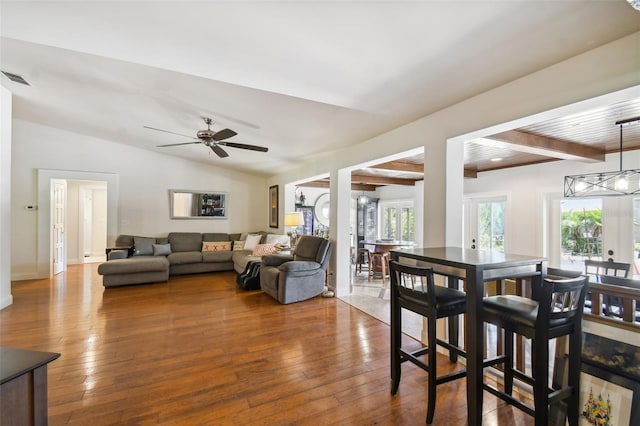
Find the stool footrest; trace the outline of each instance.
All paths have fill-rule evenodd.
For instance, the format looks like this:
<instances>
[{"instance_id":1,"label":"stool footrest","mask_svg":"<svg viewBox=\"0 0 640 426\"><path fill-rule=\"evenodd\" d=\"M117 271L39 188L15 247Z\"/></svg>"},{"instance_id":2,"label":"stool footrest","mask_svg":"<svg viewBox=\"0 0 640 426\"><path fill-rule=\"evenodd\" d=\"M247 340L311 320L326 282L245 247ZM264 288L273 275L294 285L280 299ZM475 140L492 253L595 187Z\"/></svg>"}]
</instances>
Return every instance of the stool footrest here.
<instances>
[{"instance_id":1,"label":"stool footrest","mask_svg":"<svg viewBox=\"0 0 640 426\"><path fill-rule=\"evenodd\" d=\"M497 397L514 406L523 411L531 416L535 417L535 413L534 409L526 405L512 396L505 393L490 385L486 383L483 383L483 389L487 391Z\"/></svg>"}]
</instances>

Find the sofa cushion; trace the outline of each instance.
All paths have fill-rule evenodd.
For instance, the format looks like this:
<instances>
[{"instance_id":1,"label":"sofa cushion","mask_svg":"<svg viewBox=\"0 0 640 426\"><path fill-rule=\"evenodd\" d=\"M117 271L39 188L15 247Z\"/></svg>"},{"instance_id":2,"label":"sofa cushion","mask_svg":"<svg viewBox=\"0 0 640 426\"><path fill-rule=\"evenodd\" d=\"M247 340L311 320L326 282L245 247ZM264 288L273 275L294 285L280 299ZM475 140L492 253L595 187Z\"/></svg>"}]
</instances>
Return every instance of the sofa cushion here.
<instances>
[{"instance_id":1,"label":"sofa cushion","mask_svg":"<svg viewBox=\"0 0 640 426\"><path fill-rule=\"evenodd\" d=\"M166 243L168 244L153 244L153 255L156 256L166 256L170 254L171 254L171 248L170 244Z\"/></svg>"},{"instance_id":2,"label":"sofa cushion","mask_svg":"<svg viewBox=\"0 0 640 426\"><path fill-rule=\"evenodd\" d=\"M263 256L277 253L277 249L276 249L274 244L258 244L254 249L252 253L252 256Z\"/></svg>"},{"instance_id":3,"label":"sofa cushion","mask_svg":"<svg viewBox=\"0 0 640 426\"><path fill-rule=\"evenodd\" d=\"M244 247L245 241L241 240L234 240L233 243L232 248L233 246L233 251L237 251L244 250Z\"/></svg>"},{"instance_id":4,"label":"sofa cushion","mask_svg":"<svg viewBox=\"0 0 640 426\"><path fill-rule=\"evenodd\" d=\"M277 244L288 247L290 243L290 239L288 235L278 234L267 234L265 238L265 243L268 244Z\"/></svg>"},{"instance_id":5,"label":"sofa cushion","mask_svg":"<svg viewBox=\"0 0 640 426\"><path fill-rule=\"evenodd\" d=\"M165 257L142 256L123 259L116 259L103 263L98 266L98 273L101 275L124 274L130 273L153 272L157 272L168 271L168 267L169 265Z\"/></svg>"},{"instance_id":6,"label":"sofa cushion","mask_svg":"<svg viewBox=\"0 0 640 426\"><path fill-rule=\"evenodd\" d=\"M146 256L153 255L153 246L156 242L156 238L134 237L134 256Z\"/></svg>"},{"instance_id":7,"label":"sofa cushion","mask_svg":"<svg viewBox=\"0 0 640 426\"><path fill-rule=\"evenodd\" d=\"M205 241L212 242L216 242L231 241L229 234L223 233L203 233L202 236L202 240Z\"/></svg>"},{"instance_id":8,"label":"sofa cushion","mask_svg":"<svg viewBox=\"0 0 640 426\"><path fill-rule=\"evenodd\" d=\"M260 242L262 238L262 235L258 234L249 234L251 235L247 235L244 246L245 251L246 250L254 250L255 248Z\"/></svg>"},{"instance_id":9,"label":"sofa cushion","mask_svg":"<svg viewBox=\"0 0 640 426\"><path fill-rule=\"evenodd\" d=\"M202 252L198 251L182 252L173 252L169 255L167 257L171 265L183 264L196 263L202 263Z\"/></svg>"},{"instance_id":10,"label":"sofa cushion","mask_svg":"<svg viewBox=\"0 0 640 426\"><path fill-rule=\"evenodd\" d=\"M200 252L202 243L202 233L184 232L172 232L174 233L169 233L168 237L171 247L173 253L180 252L190 252L195 251Z\"/></svg>"},{"instance_id":11,"label":"sofa cushion","mask_svg":"<svg viewBox=\"0 0 640 426\"><path fill-rule=\"evenodd\" d=\"M202 244L202 250L203 252L212 251L230 251L231 249L231 243L230 241L220 242L214 242L204 241Z\"/></svg>"},{"instance_id":12,"label":"sofa cushion","mask_svg":"<svg viewBox=\"0 0 640 426\"><path fill-rule=\"evenodd\" d=\"M203 263L211 263L228 262L232 260L233 252L229 250L227 251L202 251L202 259Z\"/></svg>"}]
</instances>

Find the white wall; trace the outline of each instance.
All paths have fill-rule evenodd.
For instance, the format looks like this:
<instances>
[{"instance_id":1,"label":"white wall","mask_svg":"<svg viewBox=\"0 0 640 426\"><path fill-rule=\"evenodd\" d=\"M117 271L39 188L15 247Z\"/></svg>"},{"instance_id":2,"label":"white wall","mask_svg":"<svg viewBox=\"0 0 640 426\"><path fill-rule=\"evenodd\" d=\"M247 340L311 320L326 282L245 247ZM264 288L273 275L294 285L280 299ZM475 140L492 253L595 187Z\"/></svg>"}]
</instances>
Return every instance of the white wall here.
<instances>
[{"instance_id":1,"label":"white wall","mask_svg":"<svg viewBox=\"0 0 640 426\"><path fill-rule=\"evenodd\" d=\"M11 231L12 227L11 216L11 165L12 125L12 94L5 88L0 85L0 310L12 304L11 285Z\"/></svg>"},{"instance_id":2,"label":"white wall","mask_svg":"<svg viewBox=\"0 0 640 426\"><path fill-rule=\"evenodd\" d=\"M46 261L47 245L48 240L41 240L46 232L47 212L44 207L36 211L26 211L23 206L38 204L38 169L48 169L47 175L55 174L52 170L95 172L115 175L117 183L117 222L108 235L108 244L113 244L118 233L151 236L161 236L173 231L216 232L240 232L252 229L268 229L266 180L261 177L151 152L116 143L39 125L21 120L13 120L14 132L11 175L12 187L11 210L13 225L11 274L15 279L42 278L44 268L36 266ZM171 220L169 213L169 189L215 190L228 193L230 218L226 220ZM45 229L39 235L38 227Z\"/></svg>"}]
</instances>

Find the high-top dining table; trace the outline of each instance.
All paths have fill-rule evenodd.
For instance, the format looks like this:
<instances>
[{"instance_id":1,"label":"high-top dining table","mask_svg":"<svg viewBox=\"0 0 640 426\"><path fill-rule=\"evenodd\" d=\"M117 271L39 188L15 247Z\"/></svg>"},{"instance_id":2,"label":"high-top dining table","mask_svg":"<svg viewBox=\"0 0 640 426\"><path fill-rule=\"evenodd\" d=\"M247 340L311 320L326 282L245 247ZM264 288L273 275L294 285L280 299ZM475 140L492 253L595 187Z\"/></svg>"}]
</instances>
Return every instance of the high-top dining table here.
<instances>
[{"instance_id":1,"label":"high-top dining table","mask_svg":"<svg viewBox=\"0 0 640 426\"><path fill-rule=\"evenodd\" d=\"M482 425L483 379L483 360L484 348L482 300L484 296L484 282L512 278L531 278L532 294L535 294L542 285L542 279L546 274L546 258L455 247L435 247L433 248L404 248L400 250L391 250L391 259L402 262L402 258L413 259L421 266L431 266L436 274L447 276L448 286L457 286L459 279L466 281L467 308L467 319L465 323L467 362L467 403L468 425Z\"/></svg>"}]
</instances>

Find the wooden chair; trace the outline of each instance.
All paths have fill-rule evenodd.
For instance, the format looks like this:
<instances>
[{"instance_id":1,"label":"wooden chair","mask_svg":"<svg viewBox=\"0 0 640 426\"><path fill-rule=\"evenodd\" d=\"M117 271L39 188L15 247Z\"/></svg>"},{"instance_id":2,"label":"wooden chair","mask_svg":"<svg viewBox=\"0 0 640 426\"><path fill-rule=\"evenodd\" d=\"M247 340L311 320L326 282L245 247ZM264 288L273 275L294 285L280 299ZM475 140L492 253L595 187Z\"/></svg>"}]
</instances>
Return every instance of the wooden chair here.
<instances>
[{"instance_id":1,"label":"wooden chair","mask_svg":"<svg viewBox=\"0 0 640 426\"><path fill-rule=\"evenodd\" d=\"M387 252L377 252L369 251L369 265L369 282L374 277L377 272L376 269L379 269L384 287L384 283L386 278L389 274L389 264L390 254Z\"/></svg>"},{"instance_id":2,"label":"wooden chair","mask_svg":"<svg viewBox=\"0 0 640 426\"><path fill-rule=\"evenodd\" d=\"M436 386L466 376L466 370L461 370L438 378L436 370L436 344L445 347L452 353L466 357L466 352L461 348L457 346L457 333L450 334L449 342L436 338L436 319L460 315L466 311L466 294L460 290L434 285L433 272L432 268L405 265L395 261L390 261L391 298L391 375L392 383L391 394L395 395L399 387L402 363L409 361L427 372L429 376L428 381L428 401L426 423L431 424L434 416L436 397ZM428 344L417 350L409 351L402 348L402 309L407 309L428 318ZM426 353L426 363L423 357Z\"/></svg>"},{"instance_id":3,"label":"wooden chair","mask_svg":"<svg viewBox=\"0 0 640 426\"><path fill-rule=\"evenodd\" d=\"M356 273L361 273L362 271L362 265L366 263L368 267L370 262L369 251L368 249L364 248L358 248L356 260Z\"/></svg>"},{"instance_id":4,"label":"wooden chair","mask_svg":"<svg viewBox=\"0 0 640 426\"><path fill-rule=\"evenodd\" d=\"M582 337L581 322L588 277L582 276L576 278L556 279L544 278L542 287L533 294L531 299L512 295L501 295L488 297L483 300L483 310L485 321L496 325L504 330L505 340L504 354L485 361L484 367L500 364L504 364L504 392L488 383L483 383L483 388L491 393L534 417L536 426L547 426L549 421L549 405L563 400L567 400L567 413L570 426L577 426L579 418L579 401ZM549 348L548 341L563 336L569 336L568 373L568 382L566 387L558 389L549 387ZM513 346L514 333L532 339L532 377L513 367ZM530 407L512 396L514 378L533 386L534 407Z\"/></svg>"},{"instance_id":5,"label":"wooden chair","mask_svg":"<svg viewBox=\"0 0 640 426\"><path fill-rule=\"evenodd\" d=\"M608 261L603 261L585 260L585 274L593 276L597 278L603 275L615 276L627 278L632 264L616 262Z\"/></svg>"},{"instance_id":6,"label":"wooden chair","mask_svg":"<svg viewBox=\"0 0 640 426\"><path fill-rule=\"evenodd\" d=\"M626 307L619 297L604 295L604 303L606 310L609 314L622 318L625 314L625 308L633 313L626 316L640 323L640 300L630 300L631 303L626 305ZM640 289L640 280L636 280L627 278L606 275L602 275L600 278L602 284L606 284L631 288Z\"/></svg>"}]
</instances>

